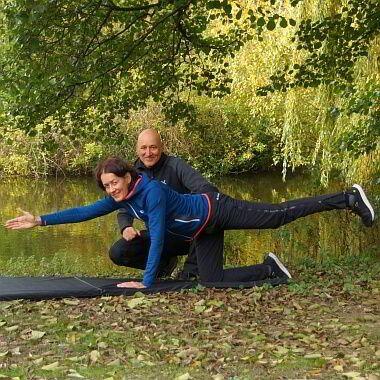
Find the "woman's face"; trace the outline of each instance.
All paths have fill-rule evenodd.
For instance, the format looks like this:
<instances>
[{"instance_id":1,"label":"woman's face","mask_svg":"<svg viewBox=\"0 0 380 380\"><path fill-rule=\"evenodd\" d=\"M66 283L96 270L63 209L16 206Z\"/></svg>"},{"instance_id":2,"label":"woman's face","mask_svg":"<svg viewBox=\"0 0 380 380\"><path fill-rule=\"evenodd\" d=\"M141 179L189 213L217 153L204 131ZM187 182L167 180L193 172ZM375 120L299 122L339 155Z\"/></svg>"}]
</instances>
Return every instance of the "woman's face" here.
<instances>
[{"instance_id":1,"label":"woman's face","mask_svg":"<svg viewBox=\"0 0 380 380\"><path fill-rule=\"evenodd\" d=\"M131 181L131 176L128 172L124 177L119 177L112 173L103 173L100 178L107 194L111 196L115 201L119 202L123 200L127 197L128 193L128 187Z\"/></svg>"}]
</instances>

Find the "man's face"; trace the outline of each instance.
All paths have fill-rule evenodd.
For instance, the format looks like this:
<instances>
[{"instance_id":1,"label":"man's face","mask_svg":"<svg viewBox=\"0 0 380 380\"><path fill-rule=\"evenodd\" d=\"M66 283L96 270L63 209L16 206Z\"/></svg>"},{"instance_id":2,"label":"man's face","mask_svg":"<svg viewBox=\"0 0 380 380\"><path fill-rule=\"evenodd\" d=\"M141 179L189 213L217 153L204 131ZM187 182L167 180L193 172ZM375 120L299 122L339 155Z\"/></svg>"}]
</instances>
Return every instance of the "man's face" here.
<instances>
[{"instance_id":1,"label":"man's face","mask_svg":"<svg viewBox=\"0 0 380 380\"><path fill-rule=\"evenodd\" d=\"M160 137L153 133L146 133L139 136L137 144L137 154L139 158L147 168L153 167L159 160L161 156L162 152L162 144L159 138Z\"/></svg>"}]
</instances>

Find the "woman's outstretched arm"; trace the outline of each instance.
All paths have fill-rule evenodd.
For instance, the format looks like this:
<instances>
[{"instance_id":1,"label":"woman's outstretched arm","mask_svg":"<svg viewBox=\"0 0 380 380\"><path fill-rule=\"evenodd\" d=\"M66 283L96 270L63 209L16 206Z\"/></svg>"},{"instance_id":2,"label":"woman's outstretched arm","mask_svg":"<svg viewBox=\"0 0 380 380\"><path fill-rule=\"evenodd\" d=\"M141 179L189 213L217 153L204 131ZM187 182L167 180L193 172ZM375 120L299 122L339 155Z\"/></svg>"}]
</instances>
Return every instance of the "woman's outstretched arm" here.
<instances>
[{"instance_id":1,"label":"woman's outstretched arm","mask_svg":"<svg viewBox=\"0 0 380 380\"><path fill-rule=\"evenodd\" d=\"M121 207L119 203L114 201L111 197L107 197L85 206L66 209L53 213L39 216L35 216L28 212L23 211L23 215L13 219L9 220L5 223L5 227L11 229L25 229L37 226L56 225L70 223L76 223L96 218L107 214Z\"/></svg>"}]
</instances>

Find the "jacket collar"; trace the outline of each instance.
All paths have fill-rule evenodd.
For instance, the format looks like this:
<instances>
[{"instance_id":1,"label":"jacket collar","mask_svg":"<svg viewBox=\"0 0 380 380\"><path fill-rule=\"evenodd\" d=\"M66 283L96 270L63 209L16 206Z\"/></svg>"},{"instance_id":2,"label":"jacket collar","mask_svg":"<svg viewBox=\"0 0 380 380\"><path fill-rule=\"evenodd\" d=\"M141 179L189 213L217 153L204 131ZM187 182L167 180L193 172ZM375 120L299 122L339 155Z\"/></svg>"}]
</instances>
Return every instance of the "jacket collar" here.
<instances>
[{"instance_id":1,"label":"jacket collar","mask_svg":"<svg viewBox=\"0 0 380 380\"><path fill-rule=\"evenodd\" d=\"M168 157L165 153L162 153L160 158L158 162L153 166L149 168L146 167L143 162L139 159L138 158L135 162L135 167L137 170L146 171L150 171L154 173L155 172L161 169L165 163Z\"/></svg>"},{"instance_id":2,"label":"jacket collar","mask_svg":"<svg viewBox=\"0 0 380 380\"><path fill-rule=\"evenodd\" d=\"M124 201L130 200L133 197L143 191L145 187L151 180L149 177L142 173L140 174L139 174L136 180L130 184L128 189L129 191L127 195L123 200Z\"/></svg>"},{"instance_id":3,"label":"jacket collar","mask_svg":"<svg viewBox=\"0 0 380 380\"><path fill-rule=\"evenodd\" d=\"M135 181L131 182L128 188L128 193L124 200L127 200L131 198L137 192L139 183L143 180L142 175L139 175Z\"/></svg>"}]
</instances>

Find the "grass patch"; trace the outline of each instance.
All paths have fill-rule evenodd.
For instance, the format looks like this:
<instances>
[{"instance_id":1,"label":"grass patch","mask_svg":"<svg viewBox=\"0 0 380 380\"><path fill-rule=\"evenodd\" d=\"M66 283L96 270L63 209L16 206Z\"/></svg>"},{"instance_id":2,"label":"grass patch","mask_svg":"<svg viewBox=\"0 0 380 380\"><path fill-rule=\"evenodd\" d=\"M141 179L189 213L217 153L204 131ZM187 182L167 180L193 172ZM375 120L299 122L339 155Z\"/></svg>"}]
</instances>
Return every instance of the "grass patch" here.
<instances>
[{"instance_id":1,"label":"grass patch","mask_svg":"<svg viewBox=\"0 0 380 380\"><path fill-rule=\"evenodd\" d=\"M32 256L3 259L0 258L0 264L2 268L2 275L19 276L46 276L51 275L72 276L76 275L91 276L113 276L117 277L141 275L141 271L133 270L129 268L115 266L108 260L101 256L95 256L88 260L88 258L74 257L73 259L73 254L63 251L61 251L48 258L44 257L38 257Z\"/></svg>"},{"instance_id":2,"label":"grass patch","mask_svg":"<svg viewBox=\"0 0 380 380\"><path fill-rule=\"evenodd\" d=\"M343 378L343 373L355 372L364 378L370 375L379 375L377 339L380 294L378 272L379 266L376 257L369 255L321 263L308 261L294 266L295 280L288 286L235 290L220 290L200 288L196 290L143 296L143 301L133 305L130 297L107 297L91 299L52 300L36 302L16 301L0 303L0 375L11 378L67 379L82 376L87 379L175 379L180 376L202 379L218 378L228 380L295 378Z\"/></svg>"},{"instance_id":3,"label":"grass patch","mask_svg":"<svg viewBox=\"0 0 380 380\"><path fill-rule=\"evenodd\" d=\"M327 360L323 358L312 358L298 357L294 357L287 360L283 361L276 366L276 371L279 376L284 376L286 377L290 376L294 376L295 373L304 374L314 369L318 369L319 370L323 368L326 364Z\"/></svg>"}]
</instances>

